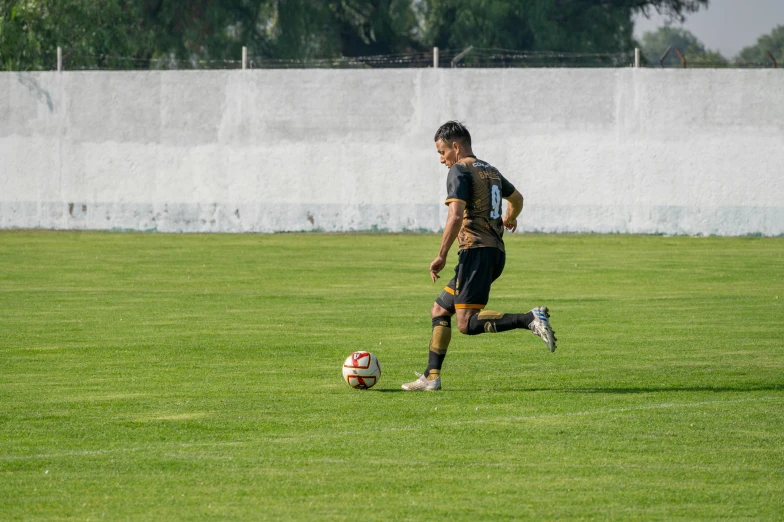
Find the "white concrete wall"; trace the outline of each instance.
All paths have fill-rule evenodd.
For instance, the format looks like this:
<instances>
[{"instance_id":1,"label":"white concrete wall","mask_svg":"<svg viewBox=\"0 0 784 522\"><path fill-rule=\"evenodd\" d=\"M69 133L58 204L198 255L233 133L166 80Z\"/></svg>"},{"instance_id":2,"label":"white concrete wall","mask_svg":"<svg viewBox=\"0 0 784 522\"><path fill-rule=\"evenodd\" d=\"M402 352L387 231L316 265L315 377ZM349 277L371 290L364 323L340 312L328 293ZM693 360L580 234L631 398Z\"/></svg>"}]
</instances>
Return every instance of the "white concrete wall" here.
<instances>
[{"instance_id":1,"label":"white concrete wall","mask_svg":"<svg viewBox=\"0 0 784 522\"><path fill-rule=\"evenodd\" d=\"M784 73L777 70L514 69L410 69L406 70L306 70L0 73L0 228L107 229L237 232L390 230L435 231L443 226L446 169L439 165L432 137L438 126L448 119L462 119L470 127L478 157L496 165L527 198L521 226L523 231L744 235L784 235Z\"/></svg>"}]
</instances>

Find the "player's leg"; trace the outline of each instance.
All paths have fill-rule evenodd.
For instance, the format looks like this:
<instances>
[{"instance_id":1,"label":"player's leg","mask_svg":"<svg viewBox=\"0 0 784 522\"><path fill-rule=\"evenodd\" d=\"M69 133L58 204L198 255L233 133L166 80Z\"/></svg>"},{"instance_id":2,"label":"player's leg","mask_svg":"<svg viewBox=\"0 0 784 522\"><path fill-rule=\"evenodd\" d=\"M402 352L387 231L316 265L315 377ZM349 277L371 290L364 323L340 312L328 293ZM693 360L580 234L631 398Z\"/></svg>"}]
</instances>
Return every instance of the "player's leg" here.
<instances>
[{"instance_id":1,"label":"player's leg","mask_svg":"<svg viewBox=\"0 0 784 522\"><path fill-rule=\"evenodd\" d=\"M505 263L505 253L495 248L481 248L466 251L461 267L463 271L457 275L455 303L459 331L470 336L485 333L497 333L517 329L529 329L546 343L551 352L556 349L556 339L549 322L549 315L547 307L535 308L526 313L503 313L484 309L489 299L491 285L502 273Z\"/></svg>"},{"instance_id":2,"label":"player's leg","mask_svg":"<svg viewBox=\"0 0 784 522\"><path fill-rule=\"evenodd\" d=\"M467 250L461 253L462 262L458 269L456 285L455 307L457 312L458 329L462 334L472 335L501 332L521 328L527 328L529 323L533 320L533 314L529 312L525 314L506 314L485 309L489 297L492 283L502 274L505 263L505 253L498 248L478 248Z\"/></svg>"},{"instance_id":3,"label":"player's leg","mask_svg":"<svg viewBox=\"0 0 784 522\"><path fill-rule=\"evenodd\" d=\"M464 309L458 309L457 313L458 327L461 332L468 335L475 335L485 333L496 333L516 329L527 329L544 341L550 351L554 352L556 348L556 338L549 321L549 311L547 307L537 307L524 314L513 314L497 312L488 310Z\"/></svg>"},{"instance_id":4,"label":"player's leg","mask_svg":"<svg viewBox=\"0 0 784 522\"><path fill-rule=\"evenodd\" d=\"M457 309L457 314L458 328L461 333L469 335L476 335L484 333L497 333L517 329L530 329L530 325L535 319L535 315L533 311L522 314L496 312L496 311L473 308Z\"/></svg>"},{"instance_id":5,"label":"player's leg","mask_svg":"<svg viewBox=\"0 0 784 522\"><path fill-rule=\"evenodd\" d=\"M424 374L429 381L439 379L442 366L447 353L448 347L451 340L451 318L454 313L441 306L438 301L433 304L431 311L432 329L432 333L429 345L428 358L428 365Z\"/></svg>"},{"instance_id":6,"label":"player's leg","mask_svg":"<svg viewBox=\"0 0 784 522\"><path fill-rule=\"evenodd\" d=\"M441 389L440 374L451 338L451 317L455 314L454 297L455 279L453 278L447 285L435 301L431 309L432 333L429 345L428 356L428 364L423 374L417 374L419 379L402 385L403 389L409 391L433 391Z\"/></svg>"}]
</instances>

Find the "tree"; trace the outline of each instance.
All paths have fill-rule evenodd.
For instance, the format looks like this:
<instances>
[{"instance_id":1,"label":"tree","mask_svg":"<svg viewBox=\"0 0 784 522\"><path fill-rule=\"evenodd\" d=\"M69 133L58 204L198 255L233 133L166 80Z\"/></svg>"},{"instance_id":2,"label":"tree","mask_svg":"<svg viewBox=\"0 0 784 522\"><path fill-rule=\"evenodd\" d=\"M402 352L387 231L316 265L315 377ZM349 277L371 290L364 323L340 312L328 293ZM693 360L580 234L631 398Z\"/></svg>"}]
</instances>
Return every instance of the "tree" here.
<instances>
[{"instance_id":1,"label":"tree","mask_svg":"<svg viewBox=\"0 0 784 522\"><path fill-rule=\"evenodd\" d=\"M269 45L268 39L258 31L258 23L269 2L265 1L225 0L218 2L206 2L202 0L146 0L142 2L132 2L128 0L113 0L131 4L142 4L137 14L139 18L133 22L141 27L150 36L152 43L147 59L166 58L193 62L199 60L238 60L241 55L241 48L245 45L261 50Z\"/></svg>"},{"instance_id":2,"label":"tree","mask_svg":"<svg viewBox=\"0 0 784 522\"><path fill-rule=\"evenodd\" d=\"M765 64L769 65L772 63L766 53L766 51L770 52L778 64L784 64L784 25L779 25L772 30L770 34L760 36L755 45L744 47L733 60L737 65L756 64Z\"/></svg>"},{"instance_id":3,"label":"tree","mask_svg":"<svg viewBox=\"0 0 784 522\"><path fill-rule=\"evenodd\" d=\"M728 61L719 52L707 50L697 37L687 30L668 26L664 26L653 32L647 32L643 35L641 43L641 50L646 61L652 65L659 65L661 56L671 47L670 52L663 63L667 66L680 66L680 60L675 52L676 48L684 55L688 67L727 67Z\"/></svg>"},{"instance_id":4,"label":"tree","mask_svg":"<svg viewBox=\"0 0 784 522\"><path fill-rule=\"evenodd\" d=\"M654 10L679 20L686 14L708 5L708 0L421 0L420 10L423 21L423 43L456 50L471 45L479 47L496 47L515 50L580 52L587 53L628 51L634 49L632 15L638 12L648 15Z\"/></svg>"},{"instance_id":5,"label":"tree","mask_svg":"<svg viewBox=\"0 0 784 522\"><path fill-rule=\"evenodd\" d=\"M242 46L247 46L251 57L290 59L326 58L407 52L422 47L416 37L418 23L410 0L223 0L219 2L206 2L202 0L70 0L0 1L0 63L4 69L50 69L54 67L56 46L62 46L66 55L66 67L81 68L104 67L133 68L166 67L168 62L177 62L178 66L196 66L200 61L239 60Z\"/></svg>"},{"instance_id":6,"label":"tree","mask_svg":"<svg viewBox=\"0 0 784 522\"><path fill-rule=\"evenodd\" d=\"M420 47L415 36L417 22L410 0L336 0L325 2L317 0L277 0L273 3L267 31L273 38L276 58L327 58L341 56L360 56L406 52Z\"/></svg>"},{"instance_id":7,"label":"tree","mask_svg":"<svg viewBox=\"0 0 784 522\"><path fill-rule=\"evenodd\" d=\"M77 54L85 59L88 66L98 65L98 55L116 54L122 56L131 56L147 42L138 32L127 30L134 13L113 0L76 0L68 2L60 2L53 0L42 0L33 2L0 2L0 60L3 68L8 70L53 69L56 64L56 47L63 46L67 57Z\"/></svg>"},{"instance_id":8,"label":"tree","mask_svg":"<svg viewBox=\"0 0 784 522\"><path fill-rule=\"evenodd\" d=\"M693 13L704 7L707 8L709 4L709 0L619 0L612 2L631 9L635 14L641 13L648 17L653 11L666 16L672 21L683 22L686 14Z\"/></svg>"},{"instance_id":9,"label":"tree","mask_svg":"<svg viewBox=\"0 0 784 522\"><path fill-rule=\"evenodd\" d=\"M224 0L217 2L197 0L0 0L0 67L10 70L53 69L57 45L64 48L66 68L137 68L166 67L171 60L182 66L198 66L200 61L238 60L243 46L247 46L251 57L293 60L401 53L436 46L459 50L470 45L518 50L561 51L588 53L628 53L633 47L631 14L638 12L648 13L655 10L677 19L708 4L708 0Z\"/></svg>"},{"instance_id":10,"label":"tree","mask_svg":"<svg viewBox=\"0 0 784 522\"><path fill-rule=\"evenodd\" d=\"M54 0L14 1L0 0L0 62L6 70L50 69L54 67L57 46L63 47L65 67L84 68L149 68L153 60L238 59L243 42L250 41L261 47L264 43L257 40L256 20L264 2L249 3L243 0L225 0L219 3L196 0L163 1L159 0L134 1L128 0Z\"/></svg>"}]
</instances>

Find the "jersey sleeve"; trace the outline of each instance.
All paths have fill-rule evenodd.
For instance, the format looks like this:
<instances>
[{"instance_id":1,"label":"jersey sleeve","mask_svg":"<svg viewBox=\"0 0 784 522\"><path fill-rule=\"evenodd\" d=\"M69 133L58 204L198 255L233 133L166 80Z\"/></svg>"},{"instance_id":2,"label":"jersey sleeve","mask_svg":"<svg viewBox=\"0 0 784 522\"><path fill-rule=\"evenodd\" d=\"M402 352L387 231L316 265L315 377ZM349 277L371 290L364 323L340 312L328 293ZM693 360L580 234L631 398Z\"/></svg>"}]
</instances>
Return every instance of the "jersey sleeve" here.
<instances>
[{"instance_id":1,"label":"jersey sleeve","mask_svg":"<svg viewBox=\"0 0 784 522\"><path fill-rule=\"evenodd\" d=\"M516 189L513 184L506 179L502 174L501 177L501 196L504 198L508 198L513 194Z\"/></svg>"},{"instance_id":2,"label":"jersey sleeve","mask_svg":"<svg viewBox=\"0 0 784 522\"><path fill-rule=\"evenodd\" d=\"M471 191L471 176L468 170L460 165L453 165L448 172L447 181L447 198L445 202L447 205L454 201L458 201L469 202Z\"/></svg>"}]
</instances>

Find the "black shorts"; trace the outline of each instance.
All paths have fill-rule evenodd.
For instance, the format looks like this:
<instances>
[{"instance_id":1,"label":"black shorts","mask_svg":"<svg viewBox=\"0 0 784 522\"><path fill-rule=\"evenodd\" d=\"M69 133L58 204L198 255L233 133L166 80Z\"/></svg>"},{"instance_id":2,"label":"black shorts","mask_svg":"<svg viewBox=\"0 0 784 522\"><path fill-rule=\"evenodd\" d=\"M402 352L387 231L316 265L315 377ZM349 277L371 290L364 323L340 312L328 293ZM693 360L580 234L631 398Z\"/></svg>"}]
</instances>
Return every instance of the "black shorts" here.
<instances>
[{"instance_id":1,"label":"black shorts","mask_svg":"<svg viewBox=\"0 0 784 522\"><path fill-rule=\"evenodd\" d=\"M505 264L505 252L497 248L491 247L465 249L458 253L458 264L455 268L455 275L447 285L435 302L450 312L455 313L457 309L482 309L486 306L489 299L491 284L502 274Z\"/></svg>"}]
</instances>

